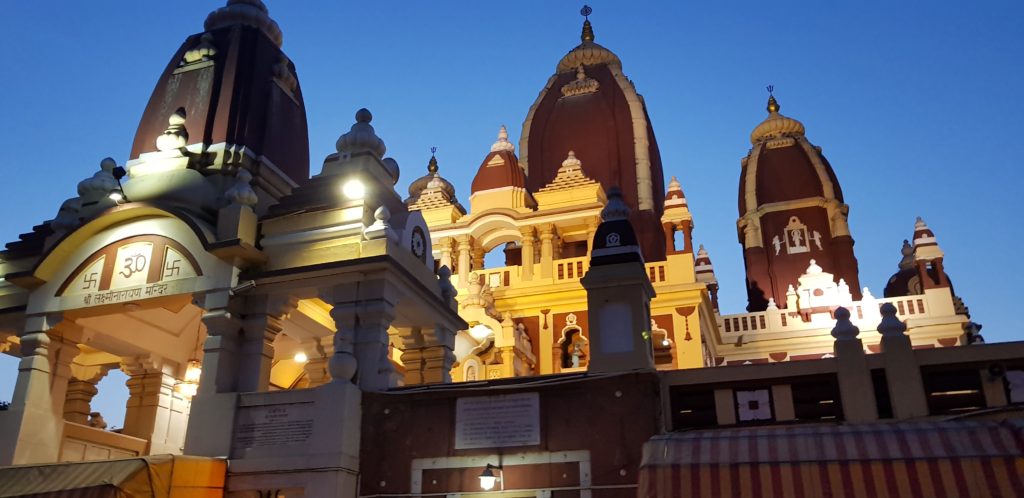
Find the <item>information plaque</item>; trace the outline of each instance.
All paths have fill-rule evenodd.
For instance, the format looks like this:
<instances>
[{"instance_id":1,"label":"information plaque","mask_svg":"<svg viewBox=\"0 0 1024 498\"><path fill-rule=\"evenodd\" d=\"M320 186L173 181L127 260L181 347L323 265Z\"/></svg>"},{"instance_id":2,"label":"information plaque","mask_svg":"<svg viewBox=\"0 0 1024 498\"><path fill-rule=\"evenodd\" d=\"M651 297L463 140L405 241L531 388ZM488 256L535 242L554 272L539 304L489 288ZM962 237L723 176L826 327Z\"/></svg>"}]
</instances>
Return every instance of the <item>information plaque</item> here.
<instances>
[{"instance_id":1,"label":"information plaque","mask_svg":"<svg viewBox=\"0 0 1024 498\"><path fill-rule=\"evenodd\" d=\"M541 443L540 432L539 393L524 393L520 394L493 396L482 396L459 398L456 403L455 449L469 449L539 445Z\"/></svg>"},{"instance_id":2,"label":"information plaque","mask_svg":"<svg viewBox=\"0 0 1024 498\"><path fill-rule=\"evenodd\" d=\"M313 427L312 403L284 404L241 407L238 411L234 432L233 449L246 449L306 443L312 435Z\"/></svg>"}]
</instances>

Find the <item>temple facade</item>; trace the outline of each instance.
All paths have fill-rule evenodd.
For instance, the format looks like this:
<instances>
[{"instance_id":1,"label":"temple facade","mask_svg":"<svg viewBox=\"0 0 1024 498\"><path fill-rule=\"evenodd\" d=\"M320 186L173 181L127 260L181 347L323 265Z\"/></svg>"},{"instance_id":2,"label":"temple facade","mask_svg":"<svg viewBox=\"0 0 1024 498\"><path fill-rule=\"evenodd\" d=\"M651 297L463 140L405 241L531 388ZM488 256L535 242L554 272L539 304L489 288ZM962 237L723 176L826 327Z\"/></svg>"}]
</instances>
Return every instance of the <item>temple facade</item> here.
<instances>
[{"instance_id":1,"label":"temple facade","mask_svg":"<svg viewBox=\"0 0 1024 498\"><path fill-rule=\"evenodd\" d=\"M7 244L0 263L0 352L20 358L14 397L0 413L0 496L230 496L234 497L479 496L492 492L513 496L889 496L873 486L911 487L922 461L949 466L957 475L928 483L938 496L973 475L972 496L1003 496L1006 489L1024 489L1020 403L1024 403L1024 343L985 345L950 281L937 235L918 217L894 274L879 297L861 285L840 177L798 120L782 115L774 94L740 165L737 231L746 269L746 282L718 282L709 252L699 244L679 165L663 165L646 103L613 51L598 44L588 17L577 45L562 56L525 114L517 145L504 125L487 145L468 193L458 193L438 158L400 194L400 168L373 126L372 112L359 108L317 173L310 166L305 107L295 65L283 50L283 32L261 0L229 0L174 52L146 105L126 163L104 158L49 219ZM115 369L129 376L124 428L111 432L91 405L100 380ZM719 292L747 292L746 311L719 309ZM842 458L807 443L832 437L849 443ZM887 473L856 481L881 460L896 462ZM495 251L505 258L501 266L486 264ZM706 443L716 451L690 451Z\"/></svg>"}]
</instances>

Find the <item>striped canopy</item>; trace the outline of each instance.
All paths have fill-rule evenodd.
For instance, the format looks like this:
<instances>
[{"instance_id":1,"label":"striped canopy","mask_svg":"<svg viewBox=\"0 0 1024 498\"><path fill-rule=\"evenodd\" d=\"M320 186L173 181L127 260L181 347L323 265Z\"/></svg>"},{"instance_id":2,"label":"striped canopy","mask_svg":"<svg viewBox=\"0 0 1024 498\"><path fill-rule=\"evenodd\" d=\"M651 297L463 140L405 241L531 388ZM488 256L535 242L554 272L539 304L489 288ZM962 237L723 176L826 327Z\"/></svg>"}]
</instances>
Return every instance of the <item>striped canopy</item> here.
<instances>
[{"instance_id":1,"label":"striped canopy","mask_svg":"<svg viewBox=\"0 0 1024 498\"><path fill-rule=\"evenodd\" d=\"M638 497L788 497L871 497L955 497L972 498L1024 496L1024 422L943 421L934 422L825 426L819 425L684 432L654 437L645 444Z\"/></svg>"}]
</instances>

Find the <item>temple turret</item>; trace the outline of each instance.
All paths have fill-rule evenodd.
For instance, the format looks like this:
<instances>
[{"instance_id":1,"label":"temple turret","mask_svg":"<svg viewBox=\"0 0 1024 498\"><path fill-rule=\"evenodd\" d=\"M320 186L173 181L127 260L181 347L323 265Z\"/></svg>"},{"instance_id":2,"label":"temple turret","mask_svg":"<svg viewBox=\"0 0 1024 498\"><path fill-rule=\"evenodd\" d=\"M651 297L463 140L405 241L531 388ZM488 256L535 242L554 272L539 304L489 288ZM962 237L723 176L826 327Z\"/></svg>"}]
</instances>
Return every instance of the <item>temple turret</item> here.
<instances>
[{"instance_id":1,"label":"temple turret","mask_svg":"<svg viewBox=\"0 0 1024 498\"><path fill-rule=\"evenodd\" d=\"M661 223L664 184L660 154L644 101L622 70L622 63L614 53L595 42L593 26L585 20L580 43L563 57L528 113L520 140L520 164L526 175L527 190L535 192L553 182L569 150L586 165L587 175L606 189L615 186L621 187L623 199L632 212L631 221L636 230L645 258L652 261L665 259L665 236Z\"/></svg>"},{"instance_id":2,"label":"temple turret","mask_svg":"<svg viewBox=\"0 0 1024 498\"><path fill-rule=\"evenodd\" d=\"M753 147L742 160L739 194L739 218L737 222L739 240L744 249L748 298L748 311L764 311L772 299L777 303L786 303L787 288L796 284L812 259L825 271L845 281L849 286L855 299L861 299L856 257L853 252L854 242L847 223L848 207L844 202L841 188L832 168L818 147L807 141L803 124L779 113L780 106L774 96L770 95L767 108L769 116L753 130L750 139Z\"/></svg>"},{"instance_id":3,"label":"temple turret","mask_svg":"<svg viewBox=\"0 0 1024 498\"><path fill-rule=\"evenodd\" d=\"M262 212L269 203L285 194L309 177L309 154L306 118L302 94L293 63L281 50L282 32L261 0L229 0L225 6L209 14L202 32L189 36L174 54L158 80L140 121L127 167L132 176L168 168L166 156L178 151L189 167L206 175L243 168L252 172L254 189L262 200L256 211ZM159 196L159 189L148 187L136 197Z\"/></svg>"},{"instance_id":4,"label":"temple turret","mask_svg":"<svg viewBox=\"0 0 1024 498\"><path fill-rule=\"evenodd\" d=\"M470 207L472 212L482 212L492 208L504 207L525 213L533 210L537 205L527 188L527 178L515 154L514 146L508 139L507 129L501 125L496 142L492 145L489 152L480 165L471 185Z\"/></svg>"}]
</instances>

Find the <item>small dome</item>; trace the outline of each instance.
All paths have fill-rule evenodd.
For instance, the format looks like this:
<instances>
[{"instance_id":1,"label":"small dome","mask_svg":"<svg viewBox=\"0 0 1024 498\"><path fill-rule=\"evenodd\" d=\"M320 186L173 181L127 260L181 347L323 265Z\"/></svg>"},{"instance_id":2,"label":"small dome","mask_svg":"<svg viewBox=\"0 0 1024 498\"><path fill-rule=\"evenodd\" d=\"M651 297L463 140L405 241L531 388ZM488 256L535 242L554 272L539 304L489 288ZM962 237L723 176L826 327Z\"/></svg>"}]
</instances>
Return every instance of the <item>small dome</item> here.
<instances>
[{"instance_id":1,"label":"small dome","mask_svg":"<svg viewBox=\"0 0 1024 498\"><path fill-rule=\"evenodd\" d=\"M791 135L804 135L805 129L802 123L797 120L779 114L780 107L774 96L770 96L768 106L769 116L753 130L750 137L751 143L754 144L764 139L774 138Z\"/></svg>"},{"instance_id":2,"label":"small dome","mask_svg":"<svg viewBox=\"0 0 1024 498\"><path fill-rule=\"evenodd\" d=\"M426 188L440 188L451 198L455 199L455 187L438 173L438 164L434 153L437 149L432 147L432 154L427 168L428 174L414 180L410 185L408 189L409 197L406 202L414 202Z\"/></svg>"},{"instance_id":3,"label":"small dome","mask_svg":"<svg viewBox=\"0 0 1024 498\"><path fill-rule=\"evenodd\" d=\"M336 148L339 153L344 154L353 154L368 151L374 154L379 158L383 157L386 147L383 141L375 133L375 129L369 124L372 120L372 114L367 109L363 108L356 112L355 118L357 122L352 125L349 132L342 135L336 143Z\"/></svg>"}]
</instances>

